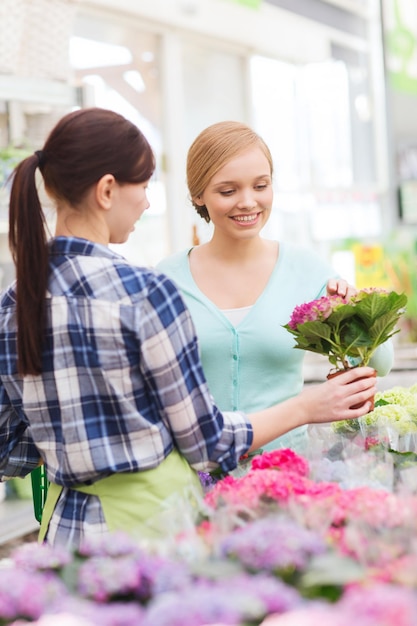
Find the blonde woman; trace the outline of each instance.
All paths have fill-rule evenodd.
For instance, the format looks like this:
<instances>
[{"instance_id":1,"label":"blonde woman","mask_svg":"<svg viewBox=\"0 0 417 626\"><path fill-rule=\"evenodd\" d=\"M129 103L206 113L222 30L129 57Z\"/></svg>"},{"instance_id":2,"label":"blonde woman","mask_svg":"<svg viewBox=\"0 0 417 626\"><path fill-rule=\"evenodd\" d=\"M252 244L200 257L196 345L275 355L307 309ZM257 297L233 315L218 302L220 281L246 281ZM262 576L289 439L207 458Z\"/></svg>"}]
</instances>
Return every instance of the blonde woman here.
<instances>
[{"instance_id":1,"label":"blonde woman","mask_svg":"<svg viewBox=\"0 0 417 626\"><path fill-rule=\"evenodd\" d=\"M213 226L213 234L209 241L176 254L160 262L158 268L170 276L179 287L191 312L197 332L204 371L217 405L224 410L252 412L297 397L303 387L303 351L293 349L294 339L282 326L288 322L295 306L326 294L350 295L355 291L346 281L337 277L331 266L311 250L287 242L265 239L260 233L270 217L273 200L273 161L268 147L261 137L245 124L233 121L215 123L201 132L190 147L187 159L187 183L192 204L201 218ZM307 442L306 425L268 444L263 448L290 447L301 453L305 451ZM393 366L393 345L389 342L380 348L371 365L384 376Z\"/></svg>"}]
</instances>

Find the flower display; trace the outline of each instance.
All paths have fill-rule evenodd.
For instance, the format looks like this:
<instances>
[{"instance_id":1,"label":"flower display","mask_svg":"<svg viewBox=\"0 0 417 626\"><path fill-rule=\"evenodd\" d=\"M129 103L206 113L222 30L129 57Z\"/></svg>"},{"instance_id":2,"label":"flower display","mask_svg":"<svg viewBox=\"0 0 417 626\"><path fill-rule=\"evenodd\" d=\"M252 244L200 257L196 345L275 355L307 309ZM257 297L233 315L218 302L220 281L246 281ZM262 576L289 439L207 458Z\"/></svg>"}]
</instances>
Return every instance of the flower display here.
<instances>
[{"instance_id":1,"label":"flower display","mask_svg":"<svg viewBox=\"0 0 417 626\"><path fill-rule=\"evenodd\" d=\"M346 626L354 622L361 626L414 626L417 609L417 546L416 541L417 493L345 484L314 479L312 461L284 448L254 456L247 474L217 481L204 496L205 519L198 522L188 537L183 533L177 542L141 545L123 533L91 538L76 552L35 543L24 544L14 549L7 562L0 570L0 626L50 626L54 624L88 626L243 626L319 625ZM409 408L413 406L408 394L392 390L384 396L392 400L404 397Z\"/></svg>"},{"instance_id":2,"label":"flower display","mask_svg":"<svg viewBox=\"0 0 417 626\"><path fill-rule=\"evenodd\" d=\"M295 337L296 343L294 347L327 356L331 364L337 370L348 369L356 365L367 365L378 346L400 331L396 327L398 321L405 311L407 296L393 291L389 292L382 289L371 288L361 290L348 300L338 295L326 296L295 307L290 320L284 327Z\"/></svg>"},{"instance_id":3,"label":"flower display","mask_svg":"<svg viewBox=\"0 0 417 626\"><path fill-rule=\"evenodd\" d=\"M369 413L354 420L343 420L326 425L309 425L309 432L311 445L309 449L311 474L316 480L333 480L342 486L350 488L358 484L381 488L391 491L401 491L417 494L417 383L408 388L399 386L375 393L375 407Z\"/></svg>"},{"instance_id":4,"label":"flower display","mask_svg":"<svg viewBox=\"0 0 417 626\"><path fill-rule=\"evenodd\" d=\"M386 449L401 453L417 453L417 384L409 388L397 386L382 392L377 392L375 396L375 406L372 411L356 420L342 420L331 424L332 430L336 433L354 440L358 436L356 443L367 448L383 445Z\"/></svg>"}]
</instances>

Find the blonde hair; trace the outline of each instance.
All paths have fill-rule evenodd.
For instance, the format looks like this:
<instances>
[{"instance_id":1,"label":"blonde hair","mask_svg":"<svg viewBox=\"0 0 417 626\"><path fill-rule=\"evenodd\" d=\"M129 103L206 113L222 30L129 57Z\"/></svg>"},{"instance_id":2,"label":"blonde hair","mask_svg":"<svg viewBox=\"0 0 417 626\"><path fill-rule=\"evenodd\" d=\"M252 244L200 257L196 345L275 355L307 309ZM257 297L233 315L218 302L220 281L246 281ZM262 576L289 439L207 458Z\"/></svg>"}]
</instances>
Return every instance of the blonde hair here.
<instances>
[{"instance_id":1,"label":"blonde hair","mask_svg":"<svg viewBox=\"0 0 417 626\"><path fill-rule=\"evenodd\" d=\"M246 150L256 147L260 148L268 160L272 176L273 168L273 162L269 148L261 137L247 125L236 121L224 121L213 124L202 131L196 138L190 146L187 157L187 184L191 201L197 212L207 223L211 221L206 207L197 205L194 199L201 195L214 175L229 161Z\"/></svg>"}]
</instances>

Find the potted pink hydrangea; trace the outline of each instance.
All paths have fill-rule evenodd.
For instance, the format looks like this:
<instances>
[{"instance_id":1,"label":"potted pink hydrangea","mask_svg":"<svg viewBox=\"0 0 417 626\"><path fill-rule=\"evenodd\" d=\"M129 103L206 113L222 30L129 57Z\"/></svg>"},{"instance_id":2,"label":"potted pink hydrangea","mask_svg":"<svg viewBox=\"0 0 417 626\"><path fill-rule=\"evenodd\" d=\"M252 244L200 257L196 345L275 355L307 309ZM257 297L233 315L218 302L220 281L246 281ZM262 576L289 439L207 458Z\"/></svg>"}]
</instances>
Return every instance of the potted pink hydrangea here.
<instances>
[{"instance_id":1,"label":"potted pink hydrangea","mask_svg":"<svg viewBox=\"0 0 417 626\"><path fill-rule=\"evenodd\" d=\"M335 371L348 369L360 365L366 366L377 348L400 330L396 328L398 320L405 311L407 295L375 288L359 290L354 296L347 300L338 295L326 296L295 307L290 320L284 327L295 337L296 343L294 347L327 356Z\"/></svg>"}]
</instances>

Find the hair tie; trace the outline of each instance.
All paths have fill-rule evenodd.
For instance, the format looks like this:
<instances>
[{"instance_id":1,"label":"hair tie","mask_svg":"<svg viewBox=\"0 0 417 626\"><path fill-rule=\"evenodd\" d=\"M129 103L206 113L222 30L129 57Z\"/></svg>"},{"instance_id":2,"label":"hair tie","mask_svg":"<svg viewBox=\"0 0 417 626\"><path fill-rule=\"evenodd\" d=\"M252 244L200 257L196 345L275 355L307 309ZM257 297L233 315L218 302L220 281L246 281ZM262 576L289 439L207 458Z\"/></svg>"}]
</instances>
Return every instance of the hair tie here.
<instances>
[{"instance_id":1,"label":"hair tie","mask_svg":"<svg viewBox=\"0 0 417 626\"><path fill-rule=\"evenodd\" d=\"M42 167L44 165L45 161L45 154L43 150L38 150L33 154L35 154L38 160L38 167Z\"/></svg>"}]
</instances>

